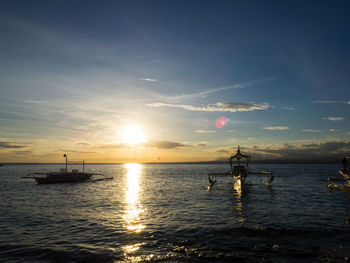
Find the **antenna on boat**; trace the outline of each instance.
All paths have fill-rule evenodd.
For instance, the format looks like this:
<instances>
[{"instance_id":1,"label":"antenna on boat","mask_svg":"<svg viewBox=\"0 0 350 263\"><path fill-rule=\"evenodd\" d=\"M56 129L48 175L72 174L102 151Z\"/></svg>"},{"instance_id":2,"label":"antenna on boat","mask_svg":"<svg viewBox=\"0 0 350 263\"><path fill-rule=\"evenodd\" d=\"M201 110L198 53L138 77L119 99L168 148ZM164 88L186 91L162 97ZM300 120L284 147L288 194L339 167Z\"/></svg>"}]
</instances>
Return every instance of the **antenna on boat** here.
<instances>
[{"instance_id":1,"label":"antenna on boat","mask_svg":"<svg viewBox=\"0 0 350 263\"><path fill-rule=\"evenodd\" d=\"M66 172L68 172L67 167L67 161L68 163L67 159L67 155L65 154L62 156L65 157L66 161Z\"/></svg>"}]
</instances>

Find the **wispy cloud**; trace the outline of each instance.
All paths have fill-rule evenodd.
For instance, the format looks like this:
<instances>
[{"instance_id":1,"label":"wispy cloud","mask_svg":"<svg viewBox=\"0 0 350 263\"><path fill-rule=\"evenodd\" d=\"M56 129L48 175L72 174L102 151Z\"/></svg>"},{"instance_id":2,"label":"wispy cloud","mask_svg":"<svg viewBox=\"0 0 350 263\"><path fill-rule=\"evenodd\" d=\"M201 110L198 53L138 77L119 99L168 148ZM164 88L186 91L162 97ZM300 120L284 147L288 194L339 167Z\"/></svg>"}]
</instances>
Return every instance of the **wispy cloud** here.
<instances>
[{"instance_id":1,"label":"wispy cloud","mask_svg":"<svg viewBox=\"0 0 350 263\"><path fill-rule=\"evenodd\" d=\"M160 82L160 81L155 79L149 78L140 78L140 80L151 82Z\"/></svg>"},{"instance_id":2,"label":"wispy cloud","mask_svg":"<svg viewBox=\"0 0 350 263\"><path fill-rule=\"evenodd\" d=\"M169 107L180 108L191 111L217 112L232 112L249 111L260 110L264 110L273 107L266 103L260 104L239 103L231 102L220 102L213 104L197 106L178 104L174 104L164 103L156 102L158 103L147 104L147 106L152 107Z\"/></svg>"},{"instance_id":3,"label":"wispy cloud","mask_svg":"<svg viewBox=\"0 0 350 263\"><path fill-rule=\"evenodd\" d=\"M213 130L196 130L196 133L200 133L204 134L209 133L214 133L217 131Z\"/></svg>"},{"instance_id":4,"label":"wispy cloud","mask_svg":"<svg viewBox=\"0 0 350 263\"><path fill-rule=\"evenodd\" d=\"M97 148L107 149L111 149L126 148L124 147L128 148L128 145L126 144L105 144L101 145L95 147Z\"/></svg>"},{"instance_id":5,"label":"wispy cloud","mask_svg":"<svg viewBox=\"0 0 350 263\"><path fill-rule=\"evenodd\" d=\"M170 141L163 141L151 140L151 141L140 144L140 146L145 147L149 147L161 149L177 149L185 147L204 146L205 144L204 145L200 144L196 145L189 145L182 143ZM121 143L119 144L106 144L97 146L96 148L109 149L116 149L126 148L130 148L134 147L130 145L125 143Z\"/></svg>"},{"instance_id":6,"label":"wispy cloud","mask_svg":"<svg viewBox=\"0 0 350 263\"><path fill-rule=\"evenodd\" d=\"M291 110L291 111L296 109L293 107L281 107L282 109L287 110Z\"/></svg>"},{"instance_id":7,"label":"wispy cloud","mask_svg":"<svg viewBox=\"0 0 350 263\"><path fill-rule=\"evenodd\" d=\"M76 145L83 146L90 146L91 144L84 142L78 142L80 143L76 143Z\"/></svg>"},{"instance_id":8,"label":"wispy cloud","mask_svg":"<svg viewBox=\"0 0 350 263\"><path fill-rule=\"evenodd\" d=\"M27 146L23 145L20 145L16 143L10 142L0 141L0 148L24 148Z\"/></svg>"},{"instance_id":9,"label":"wispy cloud","mask_svg":"<svg viewBox=\"0 0 350 263\"><path fill-rule=\"evenodd\" d=\"M161 149L174 149L185 147L187 146L181 143L168 141L152 141L144 145L147 145L145 146L153 147Z\"/></svg>"},{"instance_id":10,"label":"wispy cloud","mask_svg":"<svg viewBox=\"0 0 350 263\"><path fill-rule=\"evenodd\" d=\"M327 100L318 100L316 101L312 101L312 103L319 104L333 104L337 103L340 104L350 104L350 101L343 101Z\"/></svg>"},{"instance_id":11,"label":"wispy cloud","mask_svg":"<svg viewBox=\"0 0 350 263\"><path fill-rule=\"evenodd\" d=\"M245 88L247 86L243 84L235 84L235 85L220 87L219 88L211 89L199 92L188 94L184 94L176 96L175 97L176 99L180 99L198 97L204 97L210 94L226 90L237 89Z\"/></svg>"},{"instance_id":12,"label":"wispy cloud","mask_svg":"<svg viewBox=\"0 0 350 263\"><path fill-rule=\"evenodd\" d=\"M33 100L24 100L21 102L31 104L41 104L45 103L45 101Z\"/></svg>"},{"instance_id":13,"label":"wispy cloud","mask_svg":"<svg viewBox=\"0 0 350 263\"><path fill-rule=\"evenodd\" d=\"M273 131L278 130L289 130L290 128L286 126L272 126L268 127L264 127L263 129L265 130L269 130Z\"/></svg>"},{"instance_id":14,"label":"wispy cloud","mask_svg":"<svg viewBox=\"0 0 350 263\"><path fill-rule=\"evenodd\" d=\"M333 121L340 121L344 119L344 117L325 117L322 119Z\"/></svg>"},{"instance_id":15,"label":"wispy cloud","mask_svg":"<svg viewBox=\"0 0 350 263\"><path fill-rule=\"evenodd\" d=\"M225 149L221 149L216 151L220 153L226 153L224 154L229 153L229 151Z\"/></svg>"},{"instance_id":16,"label":"wispy cloud","mask_svg":"<svg viewBox=\"0 0 350 263\"><path fill-rule=\"evenodd\" d=\"M316 133L324 132L322 130L310 129L304 129L301 131L305 132Z\"/></svg>"},{"instance_id":17,"label":"wispy cloud","mask_svg":"<svg viewBox=\"0 0 350 263\"><path fill-rule=\"evenodd\" d=\"M210 94L222 91L236 89L240 89L249 87L254 86L259 84L273 79L277 77L267 77L267 78L256 80L249 81L242 83L219 87L202 91L186 94L178 95L170 99L183 99L188 98L205 97Z\"/></svg>"},{"instance_id":18,"label":"wispy cloud","mask_svg":"<svg viewBox=\"0 0 350 263\"><path fill-rule=\"evenodd\" d=\"M331 100L316 100L318 101L314 101L311 103L320 104L324 104L339 103L337 101Z\"/></svg>"},{"instance_id":19,"label":"wispy cloud","mask_svg":"<svg viewBox=\"0 0 350 263\"><path fill-rule=\"evenodd\" d=\"M33 153L33 151L29 150L25 150L21 151L13 151L11 152L17 156L22 155L20 156L32 155Z\"/></svg>"},{"instance_id":20,"label":"wispy cloud","mask_svg":"<svg viewBox=\"0 0 350 263\"><path fill-rule=\"evenodd\" d=\"M83 151L79 150L65 149L60 149L57 151L64 153L73 153L88 154L94 154L99 152L93 151Z\"/></svg>"},{"instance_id":21,"label":"wispy cloud","mask_svg":"<svg viewBox=\"0 0 350 263\"><path fill-rule=\"evenodd\" d=\"M339 130L331 128L328 130L331 132L337 132Z\"/></svg>"}]
</instances>

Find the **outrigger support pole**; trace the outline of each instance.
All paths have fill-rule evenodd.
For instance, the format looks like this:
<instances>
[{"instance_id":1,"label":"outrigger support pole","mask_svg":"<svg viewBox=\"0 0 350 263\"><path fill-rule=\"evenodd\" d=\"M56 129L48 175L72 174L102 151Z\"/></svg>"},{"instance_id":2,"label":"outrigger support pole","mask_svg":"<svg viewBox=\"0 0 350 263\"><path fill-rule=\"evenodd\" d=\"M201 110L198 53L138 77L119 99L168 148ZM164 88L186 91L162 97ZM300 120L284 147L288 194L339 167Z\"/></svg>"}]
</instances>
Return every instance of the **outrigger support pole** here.
<instances>
[{"instance_id":1,"label":"outrigger support pole","mask_svg":"<svg viewBox=\"0 0 350 263\"><path fill-rule=\"evenodd\" d=\"M67 155L66 154L62 155L65 157L66 161L66 172L68 172L67 165L68 161L67 160Z\"/></svg>"}]
</instances>

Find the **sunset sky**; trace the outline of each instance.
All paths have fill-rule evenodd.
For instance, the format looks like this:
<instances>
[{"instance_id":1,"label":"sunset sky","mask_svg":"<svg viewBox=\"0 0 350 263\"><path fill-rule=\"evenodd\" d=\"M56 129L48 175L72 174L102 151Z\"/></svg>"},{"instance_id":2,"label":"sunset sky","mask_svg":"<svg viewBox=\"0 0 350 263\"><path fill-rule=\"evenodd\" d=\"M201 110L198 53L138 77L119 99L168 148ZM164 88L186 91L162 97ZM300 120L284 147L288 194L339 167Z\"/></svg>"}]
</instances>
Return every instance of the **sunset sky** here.
<instances>
[{"instance_id":1,"label":"sunset sky","mask_svg":"<svg viewBox=\"0 0 350 263\"><path fill-rule=\"evenodd\" d=\"M88 162L176 162L225 160L239 145L255 159L304 160L338 159L350 153L350 1L78 1L0 1L0 162L62 162L64 152L72 159L84 159Z\"/></svg>"}]
</instances>

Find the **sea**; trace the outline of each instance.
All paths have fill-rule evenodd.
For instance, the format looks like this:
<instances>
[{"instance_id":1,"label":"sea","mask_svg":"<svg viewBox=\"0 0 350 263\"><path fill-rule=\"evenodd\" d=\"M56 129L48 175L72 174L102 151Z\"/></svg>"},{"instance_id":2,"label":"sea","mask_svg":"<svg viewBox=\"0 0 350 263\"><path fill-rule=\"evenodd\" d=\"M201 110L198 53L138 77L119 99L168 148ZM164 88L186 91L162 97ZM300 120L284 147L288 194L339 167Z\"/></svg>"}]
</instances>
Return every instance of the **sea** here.
<instances>
[{"instance_id":1,"label":"sea","mask_svg":"<svg viewBox=\"0 0 350 263\"><path fill-rule=\"evenodd\" d=\"M11 164L0 167L0 262L189 262L350 262L350 191L340 187L327 187L329 176L337 176L341 164L252 164L251 171L272 171L274 179L270 187L263 183L265 175L250 174L242 191L237 189L231 176L218 176L216 184L209 190L208 173L228 172L228 164L131 164L89 164L84 170L104 174L114 179L59 184L39 185L32 179L20 178L32 172L45 171L56 171L65 166L60 164ZM344 183L336 180L335 185Z\"/></svg>"}]
</instances>

